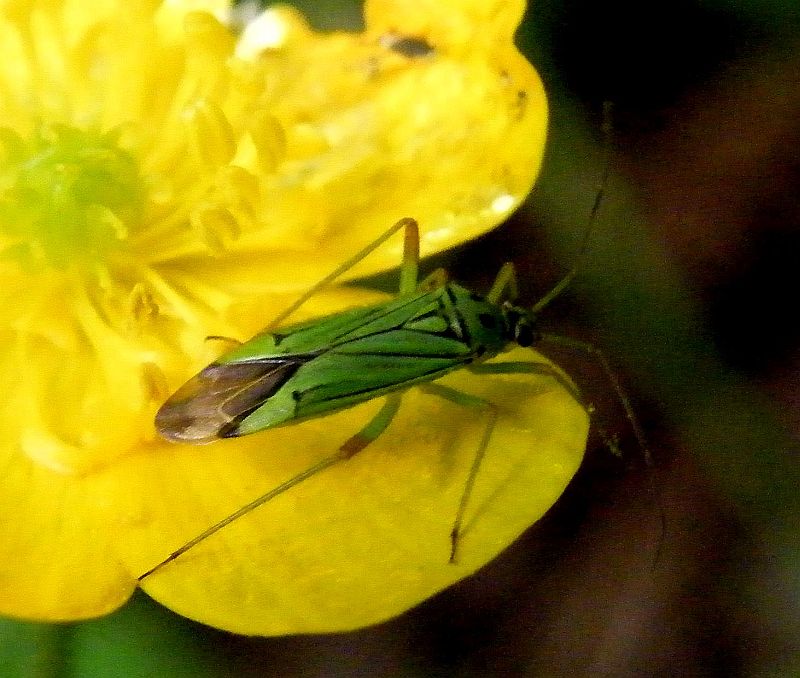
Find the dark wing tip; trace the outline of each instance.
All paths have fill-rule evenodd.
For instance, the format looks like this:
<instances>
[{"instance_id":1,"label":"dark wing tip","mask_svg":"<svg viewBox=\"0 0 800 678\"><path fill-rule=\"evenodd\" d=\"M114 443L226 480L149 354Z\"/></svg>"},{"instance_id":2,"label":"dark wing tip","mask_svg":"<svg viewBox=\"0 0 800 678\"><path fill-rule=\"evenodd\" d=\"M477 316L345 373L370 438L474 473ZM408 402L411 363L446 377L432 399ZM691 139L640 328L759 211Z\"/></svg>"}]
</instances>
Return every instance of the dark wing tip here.
<instances>
[{"instance_id":1,"label":"dark wing tip","mask_svg":"<svg viewBox=\"0 0 800 678\"><path fill-rule=\"evenodd\" d=\"M210 387L214 382L210 383L203 371L189 380L162 405L155 417L155 425L158 432L164 439L173 442L201 444L210 443L217 439L219 430L232 420L220 408L220 392Z\"/></svg>"},{"instance_id":2,"label":"dark wing tip","mask_svg":"<svg viewBox=\"0 0 800 678\"><path fill-rule=\"evenodd\" d=\"M242 419L263 405L294 373L308 359L292 358L221 364L216 363L211 364L179 388L161 407L155 416L155 426L161 436L168 441L198 444L210 443L217 439L237 436L238 424Z\"/></svg>"}]
</instances>

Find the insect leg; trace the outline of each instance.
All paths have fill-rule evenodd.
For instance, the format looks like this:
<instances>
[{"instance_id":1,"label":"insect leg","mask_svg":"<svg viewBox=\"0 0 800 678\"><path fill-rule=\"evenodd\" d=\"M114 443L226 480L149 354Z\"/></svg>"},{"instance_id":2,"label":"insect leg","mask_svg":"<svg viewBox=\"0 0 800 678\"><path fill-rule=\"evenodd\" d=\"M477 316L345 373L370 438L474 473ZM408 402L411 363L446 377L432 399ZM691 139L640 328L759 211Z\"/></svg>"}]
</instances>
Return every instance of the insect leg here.
<instances>
[{"instance_id":1,"label":"insect leg","mask_svg":"<svg viewBox=\"0 0 800 678\"><path fill-rule=\"evenodd\" d=\"M488 420L471 466L462 494L450 535L451 548L449 562L455 563L459 537L461 533L464 515L479 471L498 418L498 411L494 404L482 398L436 383L429 383L418 386L423 391L437 396L459 405L479 409L488 412Z\"/></svg>"},{"instance_id":2,"label":"insect leg","mask_svg":"<svg viewBox=\"0 0 800 678\"><path fill-rule=\"evenodd\" d=\"M569 392L573 399L591 416L595 409L593 405L585 401L577 387L558 370L547 363L530 361L508 361L504 362L481 363L467 367L470 372L481 374L537 374L551 377L562 387ZM597 427L599 433L608 449L616 456L621 456L616 440L601 427ZM645 443L643 451L647 466L651 465L649 453ZM637 437L637 441L640 445L645 441L642 432ZM628 412L629 403L623 391L622 396L628 404L625 411ZM629 414L633 415L632 407Z\"/></svg>"},{"instance_id":3,"label":"insect leg","mask_svg":"<svg viewBox=\"0 0 800 678\"><path fill-rule=\"evenodd\" d=\"M515 301L518 295L518 289L515 268L512 262L506 262L501 268L498 273L489 292L486 296L486 300L492 303L499 305L504 297L512 302Z\"/></svg>"},{"instance_id":4,"label":"insect leg","mask_svg":"<svg viewBox=\"0 0 800 678\"><path fill-rule=\"evenodd\" d=\"M357 433L340 446L336 453L321 460L264 494L255 499L220 521L205 530L187 542L162 561L145 572L136 579L140 582L233 522L256 509L274 498L333 465L351 458L380 436L391 422L399 407L401 399L400 393L387 396L384 404L372 419Z\"/></svg>"},{"instance_id":5,"label":"insect leg","mask_svg":"<svg viewBox=\"0 0 800 678\"><path fill-rule=\"evenodd\" d=\"M599 363L623 408L639 447L646 465L650 469L654 468L654 462L642 428L631 404L630 399L622 384L605 355L599 348L590 343L569 337L564 337L559 335L543 334L540 341L555 345L581 351L592 357ZM650 474L649 479L650 491L658 507L661 534L654 558L654 564L659 561L662 546L666 538L667 528L666 514L659 489ZM614 441L605 442L613 452L615 448Z\"/></svg>"},{"instance_id":6,"label":"insect leg","mask_svg":"<svg viewBox=\"0 0 800 678\"><path fill-rule=\"evenodd\" d=\"M419 232L417 222L409 218L405 226L403 258L401 263L400 272L400 278L399 295L406 296L413 294L417 288L419 270Z\"/></svg>"},{"instance_id":7,"label":"insect leg","mask_svg":"<svg viewBox=\"0 0 800 678\"><path fill-rule=\"evenodd\" d=\"M602 351L592 344L572 338L549 334L542 334L539 341L580 351L594 358L603 370L619 401L622 406L641 451L646 464L649 468L653 466L652 456L646 441L645 436L633 409L630 399L621 382Z\"/></svg>"},{"instance_id":8,"label":"insect leg","mask_svg":"<svg viewBox=\"0 0 800 678\"><path fill-rule=\"evenodd\" d=\"M460 405L485 410L490 414L488 421L471 466L451 532L451 546L450 563L455 562L458 540L462 528L463 520L476 479L497 421L498 413L495 405L486 400L437 383L430 383L418 386L424 391L438 396ZM467 367L471 372L481 374L537 374L551 377L567 390L570 394L587 412L591 413L592 408L584 403L578 390L566 377L548 363L531 361L507 361L492 363L481 363ZM510 275L513 276L513 267L509 267Z\"/></svg>"},{"instance_id":9,"label":"insect leg","mask_svg":"<svg viewBox=\"0 0 800 678\"><path fill-rule=\"evenodd\" d=\"M391 422L399 408L401 401L401 394L395 393L387 396L384 404L375 416L357 433L339 447L341 459L349 459L375 440L384 432Z\"/></svg>"},{"instance_id":10,"label":"insect leg","mask_svg":"<svg viewBox=\"0 0 800 678\"><path fill-rule=\"evenodd\" d=\"M403 262L401 272L401 292L404 285L410 284L404 279L411 277L413 272L414 281L409 293L414 291L416 284L416 263L419 259L419 239L417 222L411 218L402 218L375 240L351 257L305 292L269 324L266 329L277 326L297 310L315 294L326 287L365 258L397 232L404 228L406 232L405 236ZM406 262L413 259L414 263L408 265Z\"/></svg>"},{"instance_id":11,"label":"insect leg","mask_svg":"<svg viewBox=\"0 0 800 678\"><path fill-rule=\"evenodd\" d=\"M483 409L489 411L489 419L471 467L464 489L451 533L451 547L450 562L454 563L465 512L482 462L497 421L498 414L496 406L487 400L435 383L419 386L425 391L439 396L461 405ZM467 367L472 373L493 375L502 374L537 374L551 377L567 390L577 403L590 414L592 408L584 403L578 390L566 377L548 363L531 361L506 361L491 363L481 363Z\"/></svg>"},{"instance_id":12,"label":"insect leg","mask_svg":"<svg viewBox=\"0 0 800 678\"><path fill-rule=\"evenodd\" d=\"M466 367L469 371L478 374L487 374L491 375L504 374L536 374L551 377L571 395L576 402L590 414L593 410L592 406L586 403L577 387L561 372L548 363L532 361L507 361L503 362L479 363Z\"/></svg>"}]
</instances>

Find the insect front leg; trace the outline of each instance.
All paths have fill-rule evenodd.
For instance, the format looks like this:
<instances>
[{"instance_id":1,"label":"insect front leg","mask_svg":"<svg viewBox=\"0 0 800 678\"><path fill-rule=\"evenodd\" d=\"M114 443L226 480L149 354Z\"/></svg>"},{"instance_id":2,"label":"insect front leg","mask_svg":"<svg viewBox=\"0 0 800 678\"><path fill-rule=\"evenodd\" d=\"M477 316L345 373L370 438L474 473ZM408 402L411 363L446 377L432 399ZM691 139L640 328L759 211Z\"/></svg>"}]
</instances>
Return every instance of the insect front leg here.
<instances>
[{"instance_id":1,"label":"insect front leg","mask_svg":"<svg viewBox=\"0 0 800 678\"><path fill-rule=\"evenodd\" d=\"M591 417L595 410L593 405L585 401L577 387L558 370L553 367L548 363L531 361L507 361L505 362L485 363L469 366L468 370L477 374L534 374L551 377L572 396L572 397L587 413ZM622 401L629 419L633 416L634 432L638 443L642 448L644 457L647 465L651 465L650 455L640 428L627 398L622 391L625 400ZM607 448L616 456L621 456L615 439L607 433L604 428L598 426L598 431ZM606 368L610 371L610 366L606 361ZM617 379L616 384L621 387ZM617 391L618 398L621 393Z\"/></svg>"},{"instance_id":2,"label":"insect front leg","mask_svg":"<svg viewBox=\"0 0 800 678\"><path fill-rule=\"evenodd\" d=\"M544 334L540 336L540 341L582 352L590 356L600 365L622 406L641 451L646 464L649 468L653 466L652 456L643 431L634 411L629 397L616 373L603 352L592 344L572 338L549 334Z\"/></svg>"},{"instance_id":3,"label":"insect front leg","mask_svg":"<svg viewBox=\"0 0 800 678\"><path fill-rule=\"evenodd\" d=\"M572 396L572 397L590 416L594 409L590 404L586 403L577 387L558 370L548 363L535 361L505 361L503 362L479 363L466 367L471 372L477 374L495 375L504 374L533 374L551 377Z\"/></svg>"},{"instance_id":4,"label":"insect front leg","mask_svg":"<svg viewBox=\"0 0 800 678\"><path fill-rule=\"evenodd\" d=\"M503 299L513 302L517 299L518 293L518 288L515 268L512 262L507 262L500 268L489 292L486 296L486 300L492 303L499 305Z\"/></svg>"},{"instance_id":5,"label":"insect front leg","mask_svg":"<svg viewBox=\"0 0 800 678\"><path fill-rule=\"evenodd\" d=\"M540 342L546 342L554 345L581 351L590 356L600 365L613 389L625 413L646 465L650 469L654 468L653 458L643 431L634 410L629 397L615 371L603 352L593 344L569 337L544 333L540 338ZM661 533L659 544L654 557L654 563L658 561L667 530L667 521L664 507L659 489L650 474L648 478L651 493L655 500L658 507ZM620 454L616 440L607 436L601 429L601 434L605 441L606 446L615 454Z\"/></svg>"}]
</instances>

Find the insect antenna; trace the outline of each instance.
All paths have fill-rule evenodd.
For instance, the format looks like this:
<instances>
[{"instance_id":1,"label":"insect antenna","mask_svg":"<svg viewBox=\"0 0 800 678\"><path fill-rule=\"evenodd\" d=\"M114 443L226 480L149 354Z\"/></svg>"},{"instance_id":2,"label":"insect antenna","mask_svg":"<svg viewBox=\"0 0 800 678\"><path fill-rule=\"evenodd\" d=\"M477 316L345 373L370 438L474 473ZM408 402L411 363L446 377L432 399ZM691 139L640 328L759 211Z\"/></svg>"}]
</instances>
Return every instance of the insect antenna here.
<instances>
[{"instance_id":1,"label":"insect antenna","mask_svg":"<svg viewBox=\"0 0 800 678\"><path fill-rule=\"evenodd\" d=\"M580 246L570 269L552 288L531 307L531 313L535 316L550 304L568 288L580 269L589 251L589 246L604 198L611 172L611 162L613 154L613 139L612 102L606 101L603 105L603 120L601 128L603 135L603 150L602 171ZM635 414L629 398L619 378L603 352L592 344L568 337L544 333L540 337L540 341L580 351L593 357L601 367L625 412L628 421L647 466L653 467L652 456L643 431ZM613 450L616 446L611 442L608 447Z\"/></svg>"},{"instance_id":2,"label":"insect antenna","mask_svg":"<svg viewBox=\"0 0 800 678\"><path fill-rule=\"evenodd\" d=\"M610 176L613 151L612 103L607 101L603 105L603 151L602 172L583 236L572 266L564 276L541 298L531 308L531 312L534 317L550 304L568 288L580 269L589 251L590 242L604 198ZM546 333L539 334L540 342L580 351L590 356L599 364L622 407L647 468L652 470L654 466L653 458L643 430L626 391L619 377L604 353L597 347L590 343L568 337ZM666 516L658 489L650 475L649 481L650 491L658 505L660 526L660 536L654 560L654 566L659 560L667 529ZM618 444L601 431L605 444L613 453L618 454Z\"/></svg>"},{"instance_id":3,"label":"insect antenna","mask_svg":"<svg viewBox=\"0 0 800 678\"><path fill-rule=\"evenodd\" d=\"M612 102L606 101L603 105L603 121L602 125L603 141L603 154L602 165L603 169L590 213L580 246L570 269L551 289L532 306L531 311L534 316L551 303L567 289L579 271L589 250L589 245L606 190L610 174L613 145Z\"/></svg>"}]
</instances>

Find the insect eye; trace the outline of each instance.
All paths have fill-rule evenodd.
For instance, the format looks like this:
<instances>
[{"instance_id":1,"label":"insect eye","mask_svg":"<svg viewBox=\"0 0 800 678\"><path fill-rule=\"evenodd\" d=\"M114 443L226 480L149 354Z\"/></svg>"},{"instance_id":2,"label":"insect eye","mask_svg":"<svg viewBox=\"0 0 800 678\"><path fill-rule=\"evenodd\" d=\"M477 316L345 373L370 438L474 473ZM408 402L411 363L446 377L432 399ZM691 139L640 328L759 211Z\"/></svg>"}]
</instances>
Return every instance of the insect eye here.
<instances>
[{"instance_id":1,"label":"insect eye","mask_svg":"<svg viewBox=\"0 0 800 678\"><path fill-rule=\"evenodd\" d=\"M514 329L514 338L517 344L523 347L527 347L532 345L536 338L533 328L528 322L518 322Z\"/></svg>"}]
</instances>

